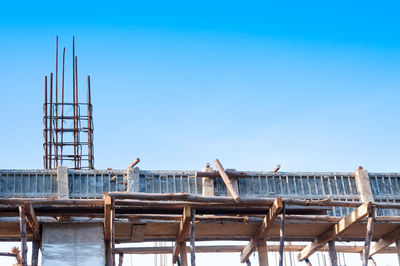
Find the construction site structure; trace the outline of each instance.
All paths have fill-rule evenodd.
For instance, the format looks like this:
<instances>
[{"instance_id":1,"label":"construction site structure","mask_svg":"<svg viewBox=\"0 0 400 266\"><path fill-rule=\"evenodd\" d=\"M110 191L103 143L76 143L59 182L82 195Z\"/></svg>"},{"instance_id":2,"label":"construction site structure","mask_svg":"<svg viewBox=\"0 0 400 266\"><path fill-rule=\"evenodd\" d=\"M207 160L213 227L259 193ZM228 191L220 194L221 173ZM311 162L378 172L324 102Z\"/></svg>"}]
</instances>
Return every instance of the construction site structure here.
<instances>
[{"instance_id":1,"label":"construction site structure","mask_svg":"<svg viewBox=\"0 0 400 266\"><path fill-rule=\"evenodd\" d=\"M45 169L52 169L57 167L72 164L72 168L77 169L94 169L94 159L93 136L94 129L93 122L93 108L91 102L91 98L90 75L87 76L87 93L86 102L79 102L78 77L78 61L75 52L75 38L72 39L72 103L65 100L65 47L63 48L62 55L61 94L59 90L58 55L58 35L56 38L56 44L55 77L52 72L49 76L44 76L44 103L43 108L44 114L43 118L44 126L44 145L43 143L44 153L43 160Z\"/></svg>"},{"instance_id":2,"label":"construction site structure","mask_svg":"<svg viewBox=\"0 0 400 266\"><path fill-rule=\"evenodd\" d=\"M0 241L21 241L20 255L22 259L22 265L28 265L27 242L32 240L32 252L31 265L37 265L39 249L42 255L42 265L80 265L122 265L125 254L172 254L172 262L185 266L196 264L196 253L207 252L235 252L242 263L251 264L251 254L257 252L259 265L271 265L270 251L278 254L277 265L284 265L286 252L300 252L294 265L309 264L315 259L313 253L328 252L331 265L338 265L338 252L360 253L364 266L378 253L392 253L400 255L400 175L396 173L369 173L361 167L352 172L320 172L238 171L231 169L225 170L219 161L215 160L216 172L209 167L204 171L163 171L141 170L132 163L126 170L75 170L60 166L56 169L44 170L0 170ZM198 243L205 241L247 241L247 245L203 245ZM168 241L174 246L139 247L137 243ZM337 245L337 241L363 243L356 246ZM135 243L137 246L126 247L127 243ZM278 246L270 241L279 241Z\"/></svg>"}]
</instances>

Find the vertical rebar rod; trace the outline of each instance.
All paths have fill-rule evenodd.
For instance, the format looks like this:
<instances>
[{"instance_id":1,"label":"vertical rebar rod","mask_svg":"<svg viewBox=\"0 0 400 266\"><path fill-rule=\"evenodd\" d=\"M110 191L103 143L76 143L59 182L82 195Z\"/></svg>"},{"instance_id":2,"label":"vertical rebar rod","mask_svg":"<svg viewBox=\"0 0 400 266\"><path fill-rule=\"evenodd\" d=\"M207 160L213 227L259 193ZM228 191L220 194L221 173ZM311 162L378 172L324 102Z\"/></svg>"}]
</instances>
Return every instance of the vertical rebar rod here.
<instances>
[{"instance_id":1,"label":"vertical rebar rod","mask_svg":"<svg viewBox=\"0 0 400 266\"><path fill-rule=\"evenodd\" d=\"M44 140L45 138L44 145L44 149L45 153L44 158L44 168L47 169L48 169L48 126L47 121L48 121L47 102L47 76L45 76L44 81Z\"/></svg>"},{"instance_id":2,"label":"vertical rebar rod","mask_svg":"<svg viewBox=\"0 0 400 266\"><path fill-rule=\"evenodd\" d=\"M90 75L88 75L87 78L87 109L88 129L88 165L89 169L94 169L92 155L93 157L92 150L92 140L92 113L91 96L90 77Z\"/></svg>"},{"instance_id":3,"label":"vertical rebar rod","mask_svg":"<svg viewBox=\"0 0 400 266\"><path fill-rule=\"evenodd\" d=\"M74 158L73 156L74 162L74 168L77 169L76 158L76 151L77 153L76 144L76 112L75 93L75 40L73 35L73 49L72 53L73 69L73 109L73 121L74 128L73 132L74 140Z\"/></svg>"},{"instance_id":4,"label":"vertical rebar rod","mask_svg":"<svg viewBox=\"0 0 400 266\"><path fill-rule=\"evenodd\" d=\"M50 120L49 131L50 135L49 144L49 169L53 168L52 167L52 151L53 139L52 141L53 134L53 130L52 126L53 120L53 73L50 73Z\"/></svg>"},{"instance_id":5,"label":"vertical rebar rod","mask_svg":"<svg viewBox=\"0 0 400 266\"><path fill-rule=\"evenodd\" d=\"M61 109L62 107L61 122L61 137L60 135L61 141L61 147L60 145L61 153L61 166L63 166L63 137L64 115L64 77L65 59L65 46L63 49L63 54L62 71L62 102Z\"/></svg>"},{"instance_id":6,"label":"vertical rebar rod","mask_svg":"<svg viewBox=\"0 0 400 266\"><path fill-rule=\"evenodd\" d=\"M56 36L56 56L55 83L55 167L57 167L59 158L58 157L58 36Z\"/></svg>"},{"instance_id":7,"label":"vertical rebar rod","mask_svg":"<svg viewBox=\"0 0 400 266\"><path fill-rule=\"evenodd\" d=\"M75 56L75 84L76 82L75 87L76 93L75 91L76 101L76 119L77 121L76 126L77 126L76 130L77 130L76 135L77 155L77 159L76 157L77 163L77 168L81 169L81 163L80 159L81 157L80 142L80 111L79 107L78 90L78 75L77 60L77 56Z\"/></svg>"}]
</instances>

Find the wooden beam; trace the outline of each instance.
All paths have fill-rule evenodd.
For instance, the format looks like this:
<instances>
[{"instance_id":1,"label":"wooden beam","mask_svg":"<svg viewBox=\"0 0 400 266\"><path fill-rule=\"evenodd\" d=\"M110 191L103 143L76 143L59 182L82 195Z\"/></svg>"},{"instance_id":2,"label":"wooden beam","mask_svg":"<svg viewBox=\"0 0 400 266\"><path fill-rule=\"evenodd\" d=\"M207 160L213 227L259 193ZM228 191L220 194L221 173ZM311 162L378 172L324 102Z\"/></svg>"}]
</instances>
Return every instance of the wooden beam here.
<instances>
[{"instance_id":1,"label":"wooden beam","mask_svg":"<svg viewBox=\"0 0 400 266\"><path fill-rule=\"evenodd\" d=\"M264 239L257 241L257 247L259 263L260 266L268 266L268 257L266 241Z\"/></svg>"},{"instance_id":2,"label":"wooden beam","mask_svg":"<svg viewBox=\"0 0 400 266\"><path fill-rule=\"evenodd\" d=\"M371 244L372 237L374 225L375 215L375 210L373 207L372 210L369 215L367 223L367 227L365 239L363 254L363 266L367 266L368 265L370 248Z\"/></svg>"},{"instance_id":3,"label":"wooden beam","mask_svg":"<svg viewBox=\"0 0 400 266\"><path fill-rule=\"evenodd\" d=\"M123 253L119 253L119 264L117 265L122 266L123 266L124 253L123 255Z\"/></svg>"},{"instance_id":4,"label":"wooden beam","mask_svg":"<svg viewBox=\"0 0 400 266\"><path fill-rule=\"evenodd\" d=\"M140 242L144 241L145 237L146 228L146 224L136 224L132 223L131 232L131 240L134 241Z\"/></svg>"},{"instance_id":5,"label":"wooden beam","mask_svg":"<svg viewBox=\"0 0 400 266\"><path fill-rule=\"evenodd\" d=\"M195 209L191 209L191 218L190 235L190 246L191 262L191 266L195 266L196 262L195 264Z\"/></svg>"},{"instance_id":6,"label":"wooden beam","mask_svg":"<svg viewBox=\"0 0 400 266\"><path fill-rule=\"evenodd\" d=\"M115 228L114 224L115 214L115 200L112 198L106 193L104 195L104 233L105 245L106 245L105 249L105 253L106 265L110 266L114 266L115 264L115 255L114 251L115 247Z\"/></svg>"},{"instance_id":7,"label":"wooden beam","mask_svg":"<svg viewBox=\"0 0 400 266\"><path fill-rule=\"evenodd\" d=\"M40 227L39 222L37 218L34 210L32 206L33 205L28 202L27 201L24 205L25 213L26 218L27 216L28 224L33 234L34 239L40 239Z\"/></svg>"},{"instance_id":8,"label":"wooden beam","mask_svg":"<svg viewBox=\"0 0 400 266\"><path fill-rule=\"evenodd\" d=\"M140 162L140 158L136 158L127 168L128 169L130 169L134 167Z\"/></svg>"},{"instance_id":9,"label":"wooden beam","mask_svg":"<svg viewBox=\"0 0 400 266\"><path fill-rule=\"evenodd\" d=\"M116 248L115 252L118 254L120 253L129 254L173 254L173 247L165 247L130 247ZM236 253L242 251L245 246L243 245L216 245L212 246L196 246L196 253ZM335 245L336 252L345 253L361 253L363 250L363 246L353 246ZM284 252L298 252L305 248L307 245L284 245ZM382 250L381 250L379 254L397 254L397 247L388 247ZM279 245L267 245L267 252L279 252ZM325 246L318 251L325 252L329 252L329 247ZM190 248L187 246L187 252L190 252Z\"/></svg>"},{"instance_id":10,"label":"wooden beam","mask_svg":"<svg viewBox=\"0 0 400 266\"><path fill-rule=\"evenodd\" d=\"M398 262L400 266L400 240L396 240L395 244L396 242L396 250L397 252L396 251L398 258Z\"/></svg>"},{"instance_id":11,"label":"wooden beam","mask_svg":"<svg viewBox=\"0 0 400 266\"><path fill-rule=\"evenodd\" d=\"M196 171L194 176L197 178L198 177L217 178L221 177L222 178L221 174L217 171L206 171L204 170L200 172L198 171ZM226 174L231 178L246 178L248 177L248 173L247 172L229 171L225 171Z\"/></svg>"},{"instance_id":12,"label":"wooden beam","mask_svg":"<svg viewBox=\"0 0 400 266\"><path fill-rule=\"evenodd\" d=\"M329 252L330 262L331 260L331 266L338 266L337 259L337 252L335 246L335 242L336 241L332 240L328 242Z\"/></svg>"},{"instance_id":13,"label":"wooden beam","mask_svg":"<svg viewBox=\"0 0 400 266\"><path fill-rule=\"evenodd\" d=\"M8 252L0 252L0 256L6 256L13 257L17 257L17 254L12 253Z\"/></svg>"},{"instance_id":14,"label":"wooden beam","mask_svg":"<svg viewBox=\"0 0 400 266\"><path fill-rule=\"evenodd\" d=\"M237 192L234 188L229 177L226 173L223 167L217 158L216 160L215 158L214 162L228 190L231 194L234 201L239 203L241 201Z\"/></svg>"},{"instance_id":15,"label":"wooden beam","mask_svg":"<svg viewBox=\"0 0 400 266\"><path fill-rule=\"evenodd\" d=\"M19 206L20 224L20 232L21 246L21 250L22 266L27 266L27 241L26 222L25 210L24 206Z\"/></svg>"},{"instance_id":16,"label":"wooden beam","mask_svg":"<svg viewBox=\"0 0 400 266\"><path fill-rule=\"evenodd\" d=\"M319 249L324 246L330 241L335 239L338 236L350 228L350 226L356 223L368 215L371 211L371 207L372 203L370 202L366 202L359 207L354 210L347 216L343 218L336 224L319 236L311 243L305 248L301 251L298 257L299 261L303 261L310 256Z\"/></svg>"},{"instance_id":17,"label":"wooden beam","mask_svg":"<svg viewBox=\"0 0 400 266\"><path fill-rule=\"evenodd\" d=\"M283 266L284 256L283 252L284 252L285 231L285 223L286 207L284 202L281 214L280 231L280 236L279 255L279 266Z\"/></svg>"},{"instance_id":18,"label":"wooden beam","mask_svg":"<svg viewBox=\"0 0 400 266\"><path fill-rule=\"evenodd\" d=\"M261 239L265 239L269 230L274 223L278 215L281 211L283 207L282 199L280 198L276 198L264 219L261 225L255 233L254 233L252 238L248 245L242 250L240 257L241 263L243 263L247 261L251 254L255 251L256 247L257 241Z\"/></svg>"},{"instance_id":19,"label":"wooden beam","mask_svg":"<svg viewBox=\"0 0 400 266\"><path fill-rule=\"evenodd\" d=\"M111 198L108 194L104 194L104 239L106 240L110 240L111 238L110 224L111 218Z\"/></svg>"},{"instance_id":20,"label":"wooden beam","mask_svg":"<svg viewBox=\"0 0 400 266\"><path fill-rule=\"evenodd\" d=\"M191 209L190 207L186 207L183 209L183 213L179 227L174 247L173 256L173 264L175 264L177 260L178 256L180 252L181 243L186 241L186 236L188 232L191 218ZM186 254L186 249L184 253Z\"/></svg>"},{"instance_id":21,"label":"wooden beam","mask_svg":"<svg viewBox=\"0 0 400 266\"><path fill-rule=\"evenodd\" d=\"M383 249L384 249L389 246L397 240L399 240L400 238L400 227L397 227L396 229L387 234L382 237L376 242L371 246L369 254L370 257L378 253Z\"/></svg>"},{"instance_id":22,"label":"wooden beam","mask_svg":"<svg viewBox=\"0 0 400 266\"><path fill-rule=\"evenodd\" d=\"M40 240L34 239L32 242L32 251L31 266L38 266L39 249L40 247Z\"/></svg>"},{"instance_id":23,"label":"wooden beam","mask_svg":"<svg viewBox=\"0 0 400 266\"><path fill-rule=\"evenodd\" d=\"M187 256L187 252L186 241L182 241L184 242L179 243L179 250L180 250L179 252L180 256L181 266L188 266Z\"/></svg>"},{"instance_id":24,"label":"wooden beam","mask_svg":"<svg viewBox=\"0 0 400 266\"><path fill-rule=\"evenodd\" d=\"M278 172L280 170L281 166L282 165L277 164L275 168L274 168L272 172Z\"/></svg>"},{"instance_id":25,"label":"wooden beam","mask_svg":"<svg viewBox=\"0 0 400 266\"><path fill-rule=\"evenodd\" d=\"M111 237L110 241L111 249L110 247L111 253L111 265L114 266L115 266L115 199L111 199L111 220L110 224L111 230L110 228L111 233Z\"/></svg>"}]
</instances>

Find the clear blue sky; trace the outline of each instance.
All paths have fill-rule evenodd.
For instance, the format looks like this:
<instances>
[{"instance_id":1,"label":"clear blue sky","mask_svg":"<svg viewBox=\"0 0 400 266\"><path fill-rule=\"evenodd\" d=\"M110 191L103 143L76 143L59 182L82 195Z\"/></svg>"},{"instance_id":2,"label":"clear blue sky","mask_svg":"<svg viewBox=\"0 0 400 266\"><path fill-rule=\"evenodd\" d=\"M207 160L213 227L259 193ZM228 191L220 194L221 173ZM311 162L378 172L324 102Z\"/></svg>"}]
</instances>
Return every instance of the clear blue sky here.
<instances>
[{"instance_id":1,"label":"clear blue sky","mask_svg":"<svg viewBox=\"0 0 400 266\"><path fill-rule=\"evenodd\" d=\"M136 156L142 159L140 167L146 169L198 169L218 157L225 167L247 170L270 170L279 162L284 171L352 171L360 164L370 171L400 171L400 107L400 7L398 1L278 1L273 3L242 1L143 1L138 2L92 1L2 1L0 9L0 168L42 168L43 142L42 130L43 76L54 70L55 35L60 35L60 47L67 46L67 59L70 55L72 34L76 36L81 88L85 87L84 74L92 75L95 133L95 168L125 168ZM223 256L225 263L238 264L238 254ZM210 258L210 255L199 255L199 259Z\"/></svg>"},{"instance_id":2,"label":"clear blue sky","mask_svg":"<svg viewBox=\"0 0 400 266\"><path fill-rule=\"evenodd\" d=\"M43 76L54 70L55 35L59 35L61 47L66 45L69 60L72 35L76 35L81 89L85 86L84 75L90 74L92 78L95 132L95 168L124 168L136 157L141 157L140 167L146 169L197 169L218 157L225 167L250 170L270 170L279 162L283 171L353 171L360 164L370 171L399 171L400 89L400 7L397 1L334 1L303 1L275 3L236 1L208 1L152 2L134 3L89 1L84 3L71 1L31 2L11 1L0 5L0 168L42 168L42 132Z\"/></svg>"}]
</instances>

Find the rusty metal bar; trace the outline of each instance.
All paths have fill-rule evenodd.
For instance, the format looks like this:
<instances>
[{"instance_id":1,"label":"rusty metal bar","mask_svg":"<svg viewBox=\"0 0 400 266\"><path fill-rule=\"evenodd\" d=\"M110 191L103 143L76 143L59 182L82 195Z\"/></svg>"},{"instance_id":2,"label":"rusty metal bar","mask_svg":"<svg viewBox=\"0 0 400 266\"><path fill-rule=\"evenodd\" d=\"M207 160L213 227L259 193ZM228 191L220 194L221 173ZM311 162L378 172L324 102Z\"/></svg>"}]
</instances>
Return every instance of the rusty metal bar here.
<instances>
[{"instance_id":1,"label":"rusty metal bar","mask_svg":"<svg viewBox=\"0 0 400 266\"><path fill-rule=\"evenodd\" d=\"M48 117L47 106L47 76L45 76L44 83L44 137L45 141L44 142L44 149L45 153L44 158L44 168L47 169L48 169L48 126L47 121Z\"/></svg>"},{"instance_id":2,"label":"rusty metal bar","mask_svg":"<svg viewBox=\"0 0 400 266\"><path fill-rule=\"evenodd\" d=\"M61 92L58 91L58 82L59 40L57 35L56 37L55 80L55 90L53 93L53 73L51 73L50 81L51 83L49 87L47 83L47 77L45 77L45 92L44 115L44 163L45 169L50 169L60 165L64 165L66 161L73 161L74 165L72 168L77 169L85 168L90 169L94 169L93 129L93 120L91 99L90 76L88 76L88 96L87 103L79 103L78 68L77 56L75 54L75 37L72 38L72 90L73 88L72 102L65 102L65 59L66 47L63 48L62 61L62 77ZM80 141L81 134L88 133L87 140ZM73 134L73 142L70 138L68 134L68 140L64 138L64 133ZM87 108L87 114L80 115L81 107ZM65 115L69 107L67 106L72 106L73 114ZM87 123L87 127L82 125L82 122ZM50 94L50 102L49 98L48 94ZM73 147L73 155L71 149ZM50 87L50 93L48 88ZM53 96L54 92L55 98Z\"/></svg>"},{"instance_id":3,"label":"rusty metal bar","mask_svg":"<svg viewBox=\"0 0 400 266\"><path fill-rule=\"evenodd\" d=\"M73 68L73 107L73 117L74 123L73 121L74 129L73 133L74 139L74 158L73 156L74 162L74 168L77 169L76 158L77 149L76 142L76 122L77 124L76 117L76 105L75 86L75 39L73 35L73 50L72 54Z\"/></svg>"},{"instance_id":4,"label":"rusty metal bar","mask_svg":"<svg viewBox=\"0 0 400 266\"><path fill-rule=\"evenodd\" d=\"M61 153L61 167L63 164L63 143L64 135L63 137L64 121L64 79L65 61L65 46L63 49L63 54L62 71L62 104L61 106L62 110L61 119L61 147L60 145Z\"/></svg>"},{"instance_id":5,"label":"rusty metal bar","mask_svg":"<svg viewBox=\"0 0 400 266\"><path fill-rule=\"evenodd\" d=\"M56 56L55 83L55 114L56 112L55 119L55 167L59 166L58 165L58 121L58 36L56 36Z\"/></svg>"},{"instance_id":6,"label":"rusty metal bar","mask_svg":"<svg viewBox=\"0 0 400 266\"><path fill-rule=\"evenodd\" d=\"M76 103L76 146L77 154L76 161L77 167L75 168L80 169L81 167L80 159L81 157L81 153L79 148L80 146L80 121L80 112L78 96L78 80L77 61L77 56L75 56L75 70L74 68L75 74L75 87L76 93L75 91Z\"/></svg>"},{"instance_id":7,"label":"rusty metal bar","mask_svg":"<svg viewBox=\"0 0 400 266\"><path fill-rule=\"evenodd\" d=\"M92 113L91 96L90 77L90 75L88 75L87 78L87 87L88 85L87 92L87 105L88 133L88 163L89 169L93 169L94 168L93 161L93 155L92 130Z\"/></svg>"},{"instance_id":8,"label":"rusty metal bar","mask_svg":"<svg viewBox=\"0 0 400 266\"><path fill-rule=\"evenodd\" d=\"M52 167L52 152L53 138L52 140L53 134L53 130L52 126L53 122L53 73L50 73L50 120L49 131L50 135L49 144L50 148L49 149L49 169L53 168Z\"/></svg>"}]
</instances>

